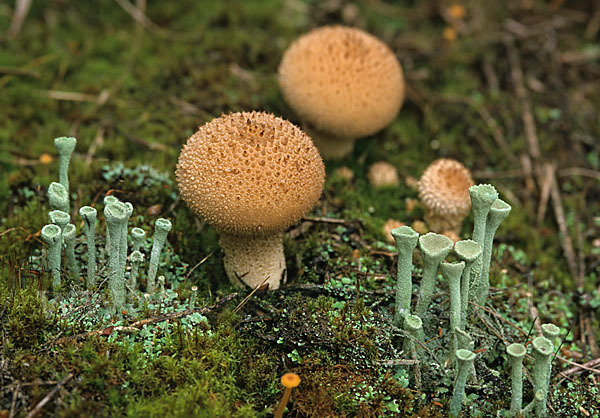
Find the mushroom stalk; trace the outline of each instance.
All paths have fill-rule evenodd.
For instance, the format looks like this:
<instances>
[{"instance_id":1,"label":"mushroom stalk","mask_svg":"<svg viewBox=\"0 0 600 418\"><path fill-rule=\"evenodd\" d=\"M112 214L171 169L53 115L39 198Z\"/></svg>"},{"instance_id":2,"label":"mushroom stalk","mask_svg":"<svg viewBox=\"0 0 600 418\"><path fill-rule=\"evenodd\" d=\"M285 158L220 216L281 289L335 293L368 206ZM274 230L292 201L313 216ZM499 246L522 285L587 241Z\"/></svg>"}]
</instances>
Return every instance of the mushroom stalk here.
<instances>
[{"instance_id":1,"label":"mushroom stalk","mask_svg":"<svg viewBox=\"0 0 600 418\"><path fill-rule=\"evenodd\" d=\"M233 283L241 286L246 285L253 289L265 283L272 290L279 288L281 281L285 282L286 267L284 255L283 240L283 232L264 236L241 236L220 232L219 241L224 253L224 264L228 277Z\"/></svg>"},{"instance_id":2,"label":"mushroom stalk","mask_svg":"<svg viewBox=\"0 0 600 418\"><path fill-rule=\"evenodd\" d=\"M68 197L69 191L69 187L68 170L71 157L74 150L77 142L76 138L70 137L61 137L55 139L54 142L56 148L59 154L59 182L63 185ZM67 203L68 205L68 198Z\"/></svg>"},{"instance_id":3,"label":"mushroom stalk","mask_svg":"<svg viewBox=\"0 0 600 418\"><path fill-rule=\"evenodd\" d=\"M154 292L155 284L155 278L158 270L160 255L165 244L168 233L171 229L172 225L169 220L162 218L158 218L155 222L155 228L149 266L147 286L147 292L151 294Z\"/></svg>"},{"instance_id":4,"label":"mushroom stalk","mask_svg":"<svg viewBox=\"0 0 600 418\"><path fill-rule=\"evenodd\" d=\"M76 232L76 228L74 224L68 223L64 230L63 235L65 243L66 261L66 266L69 270L77 275L79 274L79 267L75 257L75 252L74 250L75 246Z\"/></svg>"},{"instance_id":5,"label":"mushroom stalk","mask_svg":"<svg viewBox=\"0 0 600 418\"><path fill-rule=\"evenodd\" d=\"M127 243L128 231L127 227L128 225L128 221L130 217L133 212L133 205L129 202L125 202L126 212L126 217L122 224L121 238L119 246L120 250L120 258L119 260L120 264L120 268L124 273L127 259Z\"/></svg>"},{"instance_id":6,"label":"mushroom stalk","mask_svg":"<svg viewBox=\"0 0 600 418\"><path fill-rule=\"evenodd\" d=\"M458 417L462 406L462 401L464 396L466 381L471 367L476 356L474 353L468 350L461 349L456 352L457 364L457 374L454 387L452 401L451 399L449 415L451 417Z\"/></svg>"},{"instance_id":7,"label":"mushroom stalk","mask_svg":"<svg viewBox=\"0 0 600 418\"><path fill-rule=\"evenodd\" d=\"M96 284L96 257L95 234L95 229L97 213L96 209L90 206L85 206L80 208L79 213L84 221L84 232L86 236L88 257L87 268L87 287L90 288Z\"/></svg>"},{"instance_id":8,"label":"mushroom stalk","mask_svg":"<svg viewBox=\"0 0 600 418\"><path fill-rule=\"evenodd\" d=\"M446 263L440 263L440 270L444 278L448 281L450 294L450 327L452 331L451 348L451 357L453 357L458 348L457 337L455 330L456 328L460 327L461 315L461 296L460 281L462 273L465 267L465 263L461 261L462 262Z\"/></svg>"},{"instance_id":9,"label":"mushroom stalk","mask_svg":"<svg viewBox=\"0 0 600 418\"><path fill-rule=\"evenodd\" d=\"M69 200L68 193L62 184L56 182L52 182L48 189L48 194L49 202L51 209L55 210L59 210L68 213L69 211Z\"/></svg>"},{"instance_id":10,"label":"mushroom stalk","mask_svg":"<svg viewBox=\"0 0 600 418\"><path fill-rule=\"evenodd\" d=\"M472 209L474 220L474 226L472 239L479 244L483 250L484 244L485 232L486 228L487 216L492 205L498 197L498 193L494 187L488 184L481 184L469 187L469 192L471 200ZM474 286L478 285L481 272L481 265L482 261L480 256L473 265L471 274L474 280Z\"/></svg>"},{"instance_id":11,"label":"mushroom stalk","mask_svg":"<svg viewBox=\"0 0 600 418\"><path fill-rule=\"evenodd\" d=\"M514 417L520 413L522 406L523 359L526 353L526 349L524 345L516 343L512 343L506 349L509 356L509 361L511 369L511 397L510 416Z\"/></svg>"},{"instance_id":12,"label":"mushroom stalk","mask_svg":"<svg viewBox=\"0 0 600 418\"><path fill-rule=\"evenodd\" d=\"M113 304L113 313L117 313L123 310L125 302L125 292L124 273L120 268L120 248L121 236L123 228L122 225L126 221L127 213L127 209L125 205L119 202L105 206L104 211L108 230L111 237L111 245L109 259L110 274L109 287Z\"/></svg>"},{"instance_id":13,"label":"mushroom stalk","mask_svg":"<svg viewBox=\"0 0 600 418\"><path fill-rule=\"evenodd\" d=\"M419 245L424 263L423 274L419 292L419 296L416 307L416 315L423 318L430 304L435 287L436 278L439 264L448 254L453 247L453 241L445 236L433 233L429 233L419 238Z\"/></svg>"},{"instance_id":14,"label":"mushroom stalk","mask_svg":"<svg viewBox=\"0 0 600 418\"><path fill-rule=\"evenodd\" d=\"M407 226L402 226L392 230L391 233L395 240L398 253L397 276L396 289L395 310L394 323L396 327L401 327L404 316L410 313L411 298L412 292L412 265L413 251L417 244L418 240L419 234L411 228Z\"/></svg>"},{"instance_id":15,"label":"mushroom stalk","mask_svg":"<svg viewBox=\"0 0 600 418\"><path fill-rule=\"evenodd\" d=\"M546 416L546 403L548 388L548 374L551 369L551 365L553 350L553 343L545 337L538 337L533 340L534 356L535 360L533 370L534 393L541 393L541 400L538 401L536 407L536 414L538 417L542 417Z\"/></svg>"},{"instance_id":16,"label":"mushroom stalk","mask_svg":"<svg viewBox=\"0 0 600 418\"><path fill-rule=\"evenodd\" d=\"M274 414L274 418L282 418L287 404L291 395L292 389L300 384L300 379L298 375L294 373L287 373L282 376L281 381L285 388L286 388L280 403L275 413Z\"/></svg>"},{"instance_id":17,"label":"mushroom stalk","mask_svg":"<svg viewBox=\"0 0 600 418\"><path fill-rule=\"evenodd\" d=\"M61 239L62 233L60 227L54 224L48 224L43 227L41 231L41 237L48 246L47 253L46 251L48 268L51 272L52 276L52 289L55 290L60 286L61 282L60 270L61 258L61 246L62 248Z\"/></svg>"},{"instance_id":18,"label":"mushroom stalk","mask_svg":"<svg viewBox=\"0 0 600 418\"><path fill-rule=\"evenodd\" d=\"M137 278L140 264L144 261L144 256L139 250L135 250L130 254L131 271L129 277L129 287L132 292L136 290L137 286Z\"/></svg>"},{"instance_id":19,"label":"mushroom stalk","mask_svg":"<svg viewBox=\"0 0 600 418\"><path fill-rule=\"evenodd\" d=\"M489 291L489 272L493 242L495 233L501 223L509 214L512 207L500 199L496 199L490 209L487 218L484 241L481 269L477 286L476 298L477 302L480 306L484 306L486 303Z\"/></svg>"},{"instance_id":20,"label":"mushroom stalk","mask_svg":"<svg viewBox=\"0 0 600 418\"><path fill-rule=\"evenodd\" d=\"M471 283L471 274L473 263L480 257L482 252L481 245L472 240L463 240L457 242L455 245L454 250L460 260L464 261L465 265L460 282L461 303L460 324L460 329L464 330L466 326L469 306L468 307L470 295L469 295Z\"/></svg>"},{"instance_id":21,"label":"mushroom stalk","mask_svg":"<svg viewBox=\"0 0 600 418\"><path fill-rule=\"evenodd\" d=\"M302 128L306 134L310 137L322 156L325 158L334 159L339 159L344 157L352 152L357 138L339 137L333 136L314 128L307 123L303 123Z\"/></svg>"}]
</instances>

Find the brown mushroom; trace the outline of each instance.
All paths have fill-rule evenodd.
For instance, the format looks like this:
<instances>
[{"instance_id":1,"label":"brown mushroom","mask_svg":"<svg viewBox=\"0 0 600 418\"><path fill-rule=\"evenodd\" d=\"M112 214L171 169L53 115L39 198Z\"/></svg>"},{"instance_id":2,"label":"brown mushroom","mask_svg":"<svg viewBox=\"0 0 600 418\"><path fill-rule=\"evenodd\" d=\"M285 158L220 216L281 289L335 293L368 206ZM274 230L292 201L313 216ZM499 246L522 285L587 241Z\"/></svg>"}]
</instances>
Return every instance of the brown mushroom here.
<instances>
[{"instance_id":1,"label":"brown mushroom","mask_svg":"<svg viewBox=\"0 0 600 418\"><path fill-rule=\"evenodd\" d=\"M396 116L403 102L405 88L402 69L394 53L379 39L359 29L341 26L325 26L314 30L296 40L285 52L279 67L279 82L286 100L303 121L305 130L313 139L323 156L334 158L342 157L352 151L356 139L373 134L388 125Z\"/></svg>"},{"instance_id":2,"label":"brown mushroom","mask_svg":"<svg viewBox=\"0 0 600 418\"><path fill-rule=\"evenodd\" d=\"M285 278L285 264L282 239L284 230L296 222L314 206L321 193L324 181L324 168L322 160L311 139L297 127L287 121L267 113L257 112L245 112L223 115L200 127L198 131L189 138L180 155L176 175L182 197L196 214L218 230L224 254L224 265L229 278L236 284L244 283L253 288L265 282L272 289L279 288L281 280Z\"/></svg>"},{"instance_id":3,"label":"brown mushroom","mask_svg":"<svg viewBox=\"0 0 600 418\"><path fill-rule=\"evenodd\" d=\"M394 187L399 185L399 179L398 174L396 168L392 164L382 161L374 163L370 166L368 172L367 177L371 185L376 188L387 187Z\"/></svg>"},{"instance_id":4,"label":"brown mushroom","mask_svg":"<svg viewBox=\"0 0 600 418\"><path fill-rule=\"evenodd\" d=\"M460 233L462 222L471 209L471 202L468 188L474 184L469 170L457 161L449 159L438 159L428 167L419 181L419 196L425 208L425 220L430 230L439 233L448 232Z\"/></svg>"}]
</instances>

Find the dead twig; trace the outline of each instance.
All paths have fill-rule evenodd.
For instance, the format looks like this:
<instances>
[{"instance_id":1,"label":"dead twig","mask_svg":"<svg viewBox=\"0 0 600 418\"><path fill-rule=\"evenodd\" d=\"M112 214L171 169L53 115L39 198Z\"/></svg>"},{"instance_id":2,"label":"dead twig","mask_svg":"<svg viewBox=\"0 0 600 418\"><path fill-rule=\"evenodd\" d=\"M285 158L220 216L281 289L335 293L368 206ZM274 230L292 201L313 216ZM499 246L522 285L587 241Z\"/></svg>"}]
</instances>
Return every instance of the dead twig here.
<instances>
[{"instance_id":1,"label":"dead twig","mask_svg":"<svg viewBox=\"0 0 600 418\"><path fill-rule=\"evenodd\" d=\"M233 311L235 313L239 312L239 311L261 287L269 280L270 276L267 276L260 285L257 285L252 291L252 292L247 295L238 305Z\"/></svg>"},{"instance_id":2,"label":"dead twig","mask_svg":"<svg viewBox=\"0 0 600 418\"><path fill-rule=\"evenodd\" d=\"M31 418L35 417L60 389L73 377L73 373L68 373L41 401L27 414L26 418Z\"/></svg>"},{"instance_id":3,"label":"dead twig","mask_svg":"<svg viewBox=\"0 0 600 418\"><path fill-rule=\"evenodd\" d=\"M7 33L8 39L14 38L17 36L21 29L24 21L28 14L33 0L17 0L15 10L12 18L11 25Z\"/></svg>"}]
</instances>

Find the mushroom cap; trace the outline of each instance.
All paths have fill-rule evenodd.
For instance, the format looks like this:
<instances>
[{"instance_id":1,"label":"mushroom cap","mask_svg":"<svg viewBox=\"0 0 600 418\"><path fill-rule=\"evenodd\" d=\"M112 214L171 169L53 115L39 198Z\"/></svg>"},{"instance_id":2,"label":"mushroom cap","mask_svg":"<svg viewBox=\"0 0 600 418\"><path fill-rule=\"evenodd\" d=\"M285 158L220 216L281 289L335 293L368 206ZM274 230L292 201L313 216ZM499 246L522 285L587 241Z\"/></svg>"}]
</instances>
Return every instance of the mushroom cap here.
<instances>
[{"instance_id":1,"label":"mushroom cap","mask_svg":"<svg viewBox=\"0 0 600 418\"><path fill-rule=\"evenodd\" d=\"M446 159L438 159L431 164L426 170L419 181L418 185L420 198L427 210L434 212L438 215L444 217L464 217L469 213L471 206L471 202L469 193L469 189L474 183L469 170L456 160Z\"/></svg>"},{"instance_id":2,"label":"mushroom cap","mask_svg":"<svg viewBox=\"0 0 600 418\"><path fill-rule=\"evenodd\" d=\"M327 26L315 29L296 40L285 52L279 67L279 82L286 100L298 115L317 129L337 137L357 138L373 134L388 125L396 116L402 104L405 89L402 69L394 53L379 39L359 29L340 26Z\"/></svg>"},{"instance_id":3,"label":"mushroom cap","mask_svg":"<svg viewBox=\"0 0 600 418\"><path fill-rule=\"evenodd\" d=\"M297 221L315 205L322 191L325 175L323 162L311 139L292 123L270 114L261 112L244 112L223 115L200 127L198 131L189 138L180 155L176 175L182 197L193 211L219 231L239 235L262 234L267 235L282 231Z\"/></svg>"},{"instance_id":4,"label":"mushroom cap","mask_svg":"<svg viewBox=\"0 0 600 418\"><path fill-rule=\"evenodd\" d=\"M287 388L294 388L298 386L300 384L301 380L299 376L295 373L290 372L286 373L282 376L281 381L282 385Z\"/></svg>"},{"instance_id":5,"label":"mushroom cap","mask_svg":"<svg viewBox=\"0 0 600 418\"><path fill-rule=\"evenodd\" d=\"M399 185L399 179L397 171L395 167L391 164L384 161L380 161L375 163L370 166L368 172L367 177L371 185L376 188L385 187L393 187Z\"/></svg>"}]
</instances>

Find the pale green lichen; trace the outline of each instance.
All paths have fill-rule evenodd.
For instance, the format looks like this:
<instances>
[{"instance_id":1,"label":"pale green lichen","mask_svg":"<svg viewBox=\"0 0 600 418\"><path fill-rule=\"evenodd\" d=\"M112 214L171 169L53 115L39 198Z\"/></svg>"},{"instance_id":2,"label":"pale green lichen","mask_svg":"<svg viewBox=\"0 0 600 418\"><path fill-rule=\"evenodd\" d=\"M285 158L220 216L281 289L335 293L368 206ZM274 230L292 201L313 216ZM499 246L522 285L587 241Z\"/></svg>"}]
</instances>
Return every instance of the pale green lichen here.
<instances>
[{"instance_id":1,"label":"pale green lichen","mask_svg":"<svg viewBox=\"0 0 600 418\"><path fill-rule=\"evenodd\" d=\"M481 269L476 288L475 298L479 305L484 306L487 301L489 290L489 272L494 236L499 226L502 222L509 214L511 210L511 206L500 199L496 199L489 210L486 223L483 249Z\"/></svg>"},{"instance_id":2,"label":"pale green lichen","mask_svg":"<svg viewBox=\"0 0 600 418\"><path fill-rule=\"evenodd\" d=\"M472 366L476 355L471 351L463 349L456 351L457 367L457 374L454 385L453 396L450 403L449 416L452 417L458 417L462 406L462 401L464 396L466 381L468 377L469 371Z\"/></svg>"},{"instance_id":3,"label":"pale green lichen","mask_svg":"<svg viewBox=\"0 0 600 418\"><path fill-rule=\"evenodd\" d=\"M60 286L61 282L60 268L61 262L62 236L62 232L60 227L54 224L48 224L43 227L41 231L41 236L43 240L48 246L46 253L48 269L51 271L52 277L52 289L55 290Z\"/></svg>"},{"instance_id":4,"label":"pale green lichen","mask_svg":"<svg viewBox=\"0 0 600 418\"><path fill-rule=\"evenodd\" d=\"M435 287L436 278L439 264L446 257L453 247L453 242L450 238L434 233L429 233L419 238L419 245L424 263L423 274L419 291L419 296L415 310L417 316L423 318L429 306Z\"/></svg>"},{"instance_id":5,"label":"pale green lichen","mask_svg":"<svg viewBox=\"0 0 600 418\"><path fill-rule=\"evenodd\" d=\"M407 226L403 226L391 230L391 233L395 240L398 253L397 274L396 291L395 308L394 325L401 328L404 316L410 313L410 309L412 290L412 267L413 251L417 245L419 234L411 228Z\"/></svg>"},{"instance_id":6,"label":"pale green lichen","mask_svg":"<svg viewBox=\"0 0 600 418\"><path fill-rule=\"evenodd\" d=\"M120 251L119 244L121 241L121 234L123 230L123 224L126 220L127 214L127 208L124 203L119 202L105 206L104 211L108 230L111 237L111 246L109 262L110 273L109 286L112 302L112 309L113 313L118 313L123 310L125 302L125 292L124 273L120 267Z\"/></svg>"},{"instance_id":7,"label":"pale green lichen","mask_svg":"<svg viewBox=\"0 0 600 418\"><path fill-rule=\"evenodd\" d=\"M71 157L74 150L77 142L76 138L70 137L59 137L54 140L54 144L59 154L59 181L64 187L66 191L68 196L69 191L69 187L68 170Z\"/></svg>"},{"instance_id":8,"label":"pale green lichen","mask_svg":"<svg viewBox=\"0 0 600 418\"><path fill-rule=\"evenodd\" d=\"M112 195L108 195L103 198L103 203L105 207L111 204L114 204L120 202L119 199ZM110 252L111 240L110 234L110 230L107 229L106 233L106 237L105 248L106 252Z\"/></svg>"},{"instance_id":9,"label":"pale green lichen","mask_svg":"<svg viewBox=\"0 0 600 418\"><path fill-rule=\"evenodd\" d=\"M131 271L129 277L129 287L131 291L135 291L137 287L137 279L139 268L144 259L144 254L138 250L134 250L131 254L130 257Z\"/></svg>"},{"instance_id":10,"label":"pale green lichen","mask_svg":"<svg viewBox=\"0 0 600 418\"><path fill-rule=\"evenodd\" d=\"M66 212L58 210L54 210L49 212L49 216L50 222L54 224L59 226L61 230L61 249L64 242L64 233L66 225L70 222L70 215Z\"/></svg>"},{"instance_id":11,"label":"pale green lichen","mask_svg":"<svg viewBox=\"0 0 600 418\"><path fill-rule=\"evenodd\" d=\"M97 216L97 210L90 206L84 206L80 208L79 213L84 221L84 232L86 237L87 245L87 288L90 288L96 284L96 256L95 233L95 228Z\"/></svg>"},{"instance_id":12,"label":"pale green lichen","mask_svg":"<svg viewBox=\"0 0 600 418\"><path fill-rule=\"evenodd\" d=\"M155 228L149 268L147 286L147 292L151 294L154 292L155 284L154 282L158 269L160 255L168 234L172 227L172 223L168 220L163 218L158 218L155 223Z\"/></svg>"},{"instance_id":13,"label":"pale green lichen","mask_svg":"<svg viewBox=\"0 0 600 418\"><path fill-rule=\"evenodd\" d=\"M161 298L165 296L165 278L162 274L161 276L159 276L157 280L159 284L159 294Z\"/></svg>"},{"instance_id":14,"label":"pale green lichen","mask_svg":"<svg viewBox=\"0 0 600 418\"><path fill-rule=\"evenodd\" d=\"M121 237L119 247L120 256L119 260L120 266L119 268L124 272L126 267L128 243L127 244L128 230L128 221L130 217L133 212L133 205L129 202L124 202L125 208L126 208L125 215L125 219L122 224Z\"/></svg>"},{"instance_id":15,"label":"pale green lichen","mask_svg":"<svg viewBox=\"0 0 600 418\"><path fill-rule=\"evenodd\" d=\"M546 404L549 382L549 378L548 377L551 370L551 365L553 350L553 343L545 337L538 337L533 340L532 345L534 350L533 352L535 360L533 370L534 393L541 393L541 400L538 401L535 407L537 417L546 417Z\"/></svg>"},{"instance_id":16,"label":"pale green lichen","mask_svg":"<svg viewBox=\"0 0 600 418\"><path fill-rule=\"evenodd\" d=\"M131 234L133 242L132 251L134 251L139 250L145 238L146 233L143 229L138 227L134 227L131 231Z\"/></svg>"},{"instance_id":17,"label":"pale green lichen","mask_svg":"<svg viewBox=\"0 0 600 418\"><path fill-rule=\"evenodd\" d=\"M460 288L461 286L461 313L460 328L464 330L466 326L469 308L471 277L472 264L481 256L482 250L482 246L473 240L461 240L456 243L454 247L454 251L460 260L465 261L465 267L462 274Z\"/></svg>"},{"instance_id":18,"label":"pale green lichen","mask_svg":"<svg viewBox=\"0 0 600 418\"><path fill-rule=\"evenodd\" d=\"M48 197L50 206L52 210L59 210L68 213L69 211L69 202L68 193L62 184L56 182L52 182L48 189Z\"/></svg>"},{"instance_id":19,"label":"pale green lichen","mask_svg":"<svg viewBox=\"0 0 600 418\"><path fill-rule=\"evenodd\" d=\"M66 266L68 270L77 275L79 274L79 266L75 257L75 250L76 228L74 224L70 223L65 226L63 234L65 244L66 260Z\"/></svg>"},{"instance_id":20,"label":"pale green lichen","mask_svg":"<svg viewBox=\"0 0 600 418\"><path fill-rule=\"evenodd\" d=\"M510 416L512 417L516 416L520 413L522 406L522 390L523 378L523 359L527 351L524 345L518 343L514 343L509 345L506 349L509 358L509 362L511 369L511 397Z\"/></svg>"},{"instance_id":21,"label":"pale green lichen","mask_svg":"<svg viewBox=\"0 0 600 418\"><path fill-rule=\"evenodd\" d=\"M452 333L450 357L454 357L454 354L458 348L457 337L454 329L460 327L461 313L461 293L460 282L463 271L465 267L465 263L462 260L461 262L447 263L440 263L440 270L442 275L447 281L449 285L450 301L450 326Z\"/></svg>"},{"instance_id":22,"label":"pale green lichen","mask_svg":"<svg viewBox=\"0 0 600 418\"><path fill-rule=\"evenodd\" d=\"M469 192L470 196L474 221L474 226L472 239L479 244L483 250L484 244L485 232L486 228L487 216L492 205L498 197L498 193L494 187L488 184L480 184L469 187ZM473 264L471 273L473 284L477 286L481 270L481 266L482 260L480 256Z\"/></svg>"},{"instance_id":23,"label":"pale green lichen","mask_svg":"<svg viewBox=\"0 0 600 418\"><path fill-rule=\"evenodd\" d=\"M191 289L191 297L190 295L189 305L190 309L194 309L198 288L197 286L192 286Z\"/></svg>"}]
</instances>

